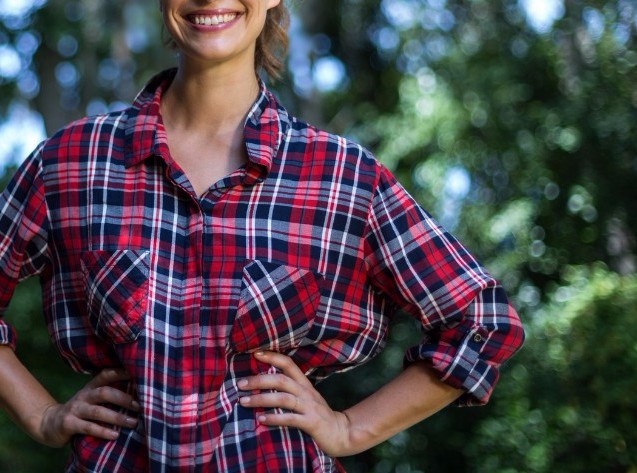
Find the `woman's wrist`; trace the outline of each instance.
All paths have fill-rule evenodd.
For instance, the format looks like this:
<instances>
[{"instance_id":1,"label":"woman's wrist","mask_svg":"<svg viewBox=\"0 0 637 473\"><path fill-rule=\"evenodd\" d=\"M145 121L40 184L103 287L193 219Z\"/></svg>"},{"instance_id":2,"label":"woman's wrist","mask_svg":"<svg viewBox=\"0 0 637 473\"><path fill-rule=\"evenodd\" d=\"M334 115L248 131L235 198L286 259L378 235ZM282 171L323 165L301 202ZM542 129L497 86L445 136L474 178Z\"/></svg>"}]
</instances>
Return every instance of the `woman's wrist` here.
<instances>
[{"instance_id":1,"label":"woman's wrist","mask_svg":"<svg viewBox=\"0 0 637 473\"><path fill-rule=\"evenodd\" d=\"M462 392L439 381L435 373L423 363L417 363L408 367L394 379L366 398L342 412L347 431L346 440L339 449L339 454L334 456L349 456L365 451L385 441L389 438L432 415L459 397ZM395 402L398 398L402 402Z\"/></svg>"},{"instance_id":2,"label":"woman's wrist","mask_svg":"<svg viewBox=\"0 0 637 473\"><path fill-rule=\"evenodd\" d=\"M30 435L38 442L51 447L62 447L66 442L55 441L55 429L54 424L56 411L60 409L62 405L56 401L45 406L39 417L34 418L34 423L37 425L35 433Z\"/></svg>"}]
</instances>

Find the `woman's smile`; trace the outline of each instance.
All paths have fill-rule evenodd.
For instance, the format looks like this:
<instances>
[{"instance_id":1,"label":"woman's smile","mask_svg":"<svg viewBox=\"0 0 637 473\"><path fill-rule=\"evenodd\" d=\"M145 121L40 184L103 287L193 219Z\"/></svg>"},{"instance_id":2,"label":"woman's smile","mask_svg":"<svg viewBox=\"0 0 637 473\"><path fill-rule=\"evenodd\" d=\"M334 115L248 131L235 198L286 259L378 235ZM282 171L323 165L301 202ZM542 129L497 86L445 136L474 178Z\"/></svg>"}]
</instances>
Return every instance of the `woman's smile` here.
<instances>
[{"instance_id":1,"label":"woman's smile","mask_svg":"<svg viewBox=\"0 0 637 473\"><path fill-rule=\"evenodd\" d=\"M214 30L229 26L242 16L242 13L237 11L217 10L215 11L197 11L186 16L187 21L195 28L201 30Z\"/></svg>"},{"instance_id":2,"label":"woman's smile","mask_svg":"<svg viewBox=\"0 0 637 473\"><path fill-rule=\"evenodd\" d=\"M216 66L234 64L233 69L239 72L238 65L242 63L241 74L253 74L256 42L265 25L268 10L277 6L281 0L223 0L202 2L198 0L161 0L160 4L165 26L180 53L180 62L196 65L212 65Z\"/></svg>"}]
</instances>

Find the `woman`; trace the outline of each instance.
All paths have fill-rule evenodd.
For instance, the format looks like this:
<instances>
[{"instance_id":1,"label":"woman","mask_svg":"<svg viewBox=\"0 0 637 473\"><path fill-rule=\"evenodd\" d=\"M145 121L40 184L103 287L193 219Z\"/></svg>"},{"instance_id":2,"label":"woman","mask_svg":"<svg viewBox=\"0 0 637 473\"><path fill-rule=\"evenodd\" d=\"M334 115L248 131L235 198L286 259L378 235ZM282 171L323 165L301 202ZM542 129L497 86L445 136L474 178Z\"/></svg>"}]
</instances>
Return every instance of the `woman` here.
<instances>
[{"instance_id":1,"label":"woman","mask_svg":"<svg viewBox=\"0 0 637 473\"><path fill-rule=\"evenodd\" d=\"M6 307L16 281L33 273L41 276L48 328L61 353L73 368L96 376L70 400L58 404L15 358L13 330L2 320L0 330L0 400L15 420L36 440L54 447L73 441L67 471L325 472L341 470L336 458L366 450L456 400L462 404L485 404L498 377L498 366L520 346L524 333L501 288L452 236L436 225L379 163L360 146L310 126L289 115L258 79L257 68L274 73L279 65L273 53L286 42L282 30L288 14L279 0L160 0L164 23L179 53L179 66L152 79L127 111L75 121L39 146L21 167L0 200L1 307ZM408 350L404 371L373 395L341 413L332 410L312 385L329 374L367 361L381 350L389 317L398 306L421 320L425 334L421 344Z\"/></svg>"}]
</instances>

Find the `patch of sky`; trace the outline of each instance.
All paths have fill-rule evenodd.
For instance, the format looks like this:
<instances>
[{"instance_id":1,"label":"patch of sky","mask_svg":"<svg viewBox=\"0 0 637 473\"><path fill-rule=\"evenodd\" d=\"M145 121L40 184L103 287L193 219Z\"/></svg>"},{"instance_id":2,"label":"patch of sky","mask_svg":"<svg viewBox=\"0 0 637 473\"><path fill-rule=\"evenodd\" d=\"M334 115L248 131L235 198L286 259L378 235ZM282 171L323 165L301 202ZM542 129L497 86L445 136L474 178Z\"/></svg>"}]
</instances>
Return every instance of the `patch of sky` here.
<instances>
[{"instance_id":1,"label":"patch of sky","mask_svg":"<svg viewBox=\"0 0 637 473\"><path fill-rule=\"evenodd\" d=\"M289 31L291 42L294 46L290 51L288 60L289 64L288 70L292 74L295 92L302 97L309 97L316 92L327 93L340 89L347 84L347 74L345 66L341 60L330 53L332 47L330 38L326 35L320 34L309 36L303 29L299 19L293 16Z\"/></svg>"},{"instance_id":2,"label":"patch of sky","mask_svg":"<svg viewBox=\"0 0 637 473\"><path fill-rule=\"evenodd\" d=\"M6 27L12 30L18 30L26 28L30 24L31 20L30 12L42 6L46 3L46 0L0 0L0 19Z\"/></svg>"},{"instance_id":3,"label":"patch of sky","mask_svg":"<svg viewBox=\"0 0 637 473\"><path fill-rule=\"evenodd\" d=\"M111 58L108 58L101 60L98 66L98 80L99 84L105 87L109 87L113 88L117 85L121 77L121 73L122 73L120 65L117 61Z\"/></svg>"},{"instance_id":4,"label":"patch of sky","mask_svg":"<svg viewBox=\"0 0 637 473\"><path fill-rule=\"evenodd\" d=\"M291 22L289 29L290 41L295 47L290 48L288 59L288 69L292 76L294 86L294 90L299 96L307 98L311 96L313 91L312 76L312 66L310 58L313 48L313 42L310 36L304 32L301 21L296 15L292 15Z\"/></svg>"},{"instance_id":5,"label":"patch of sky","mask_svg":"<svg viewBox=\"0 0 637 473\"><path fill-rule=\"evenodd\" d=\"M619 23L614 25L613 36L617 43L623 45L627 44L631 37L631 26L627 24Z\"/></svg>"},{"instance_id":6,"label":"patch of sky","mask_svg":"<svg viewBox=\"0 0 637 473\"><path fill-rule=\"evenodd\" d=\"M393 28L387 27L380 27L382 28L374 29L371 33L371 38L372 40L382 52L386 52L386 53L395 51L399 45L400 41L400 38L398 34Z\"/></svg>"},{"instance_id":7,"label":"patch of sky","mask_svg":"<svg viewBox=\"0 0 637 473\"><path fill-rule=\"evenodd\" d=\"M601 37L605 29L605 22L604 15L598 10L594 8L590 7L586 7L583 12L583 20L587 31L589 35L594 41L598 41Z\"/></svg>"},{"instance_id":8,"label":"patch of sky","mask_svg":"<svg viewBox=\"0 0 637 473\"><path fill-rule=\"evenodd\" d=\"M44 123L40 114L30 109L22 102L14 102L9 106L7 119L4 123L0 125L0 168L4 168L8 164L17 164L24 160L33 149L44 139L46 135Z\"/></svg>"},{"instance_id":9,"label":"patch of sky","mask_svg":"<svg viewBox=\"0 0 637 473\"><path fill-rule=\"evenodd\" d=\"M327 56L325 57L319 58L314 62L313 71L313 81L317 90L322 93L332 92L343 86L346 81L347 76L345 66L336 56Z\"/></svg>"},{"instance_id":10,"label":"patch of sky","mask_svg":"<svg viewBox=\"0 0 637 473\"><path fill-rule=\"evenodd\" d=\"M421 12L422 2L415 0L383 0L381 3L381 9L388 22L394 27L400 30L406 30L416 25L418 21L422 16Z\"/></svg>"},{"instance_id":11,"label":"patch of sky","mask_svg":"<svg viewBox=\"0 0 637 473\"><path fill-rule=\"evenodd\" d=\"M41 43L41 39L38 33L34 31L25 31L18 34L15 40L15 48L21 55L26 56L32 56L37 50Z\"/></svg>"},{"instance_id":12,"label":"patch of sky","mask_svg":"<svg viewBox=\"0 0 637 473\"><path fill-rule=\"evenodd\" d=\"M0 77L3 77L7 79L16 79L22 68L22 61L20 56L16 49L13 46L6 44L0 46Z\"/></svg>"},{"instance_id":13,"label":"patch of sky","mask_svg":"<svg viewBox=\"0 0 637 473\"><path fill-rule=\"evenodd\" d=\"M157 25L155 18L149 17L146 10L141 4L135 3L130 3L125 6L125 13L124 17L126 22L125 33L125 40L128 47L133 53L139 53L145 50L149 46L152 35L156 34Z\"/></svg>"},{"instance_id":14,"label":"patch of sky","mask_svg":"<svg viewBox=\"0 0 637 473\"><path fill-rule=\"evenodd\" d=\"M72 62L64 61L57 64L55 68L55 76L58 83L61 87L68 88L72 88L76 86L79 80L80 75L78 70Z\"/></svg>"},{"instance_id":15,"label":"patch of sky","mask_svg":"<svg viewBox=\"0 0 637 473\"><path fill-rule=\"evenodd\" d=\"M446 171L443 191L443 199L441 205L441 210L440 221L448 229L453 230L458 222L459 214L464 200L470 191L471 185L471 177L465 168L461 166L453 166Z\"/></svg>"},{"instance_id":16,"label":"patch of sky","mask_svg":"<svg viewBox=\"0 0 637 473\"><path fill-rule=\"evenodd\" d=\"M68 20L72 22L76 22L81 20L84 16L84 7L80 1L70 1L66 3L64 9L65 15Z\"/></svg>"},{"instance_id":17,"label":"patch of sky","mask_svg":"<svg viewBox=\"0 0 637 473\"><path fill-rule=\"evenodd\" d=\"M519 5L525 15L527 23L536 31L542 34L550 32L554 23L564 15L565 11L563 0L519 0Z\"/></svg>"},{"instance_id":18,"label":"patch of sky","mask_svg":"<svg viewBox=\"0 0 637 473\"><path fill-rule=\"evenodd\" d=\"M444 4L439 6L433 6L429 1L429 8L427 8L420 21L422 27L427 30L439 29L443 31L449 31L454 27L456 22L453 13L445 8L444 9Z\"/></svg>"},{"instance_id":19,"label":"patch of sky","mask_svg":"<svg viewBox=\"0 0 637 473\"><path fill-rule=\"evenodd\" d=\"M63 34L59 39L57 43L57 49L61 56L68 58L73 57L77 53L79 45L77 40L74 36L67 34Z\"/></svg>"},{"instance_id":20,"label":"patch of sky","mask_svg":"<svg viewBox=\"0 0 637 473\"><path fill-rule=\"evenodd\" d=\"M19 91L21 95L24 99L32 99L36 97L39 92L40 88L40 84L38 76L30 69L24 69L17 78L16 83Z\"/></svg>"},{"instance_id":21,"label":"patch of sky","mask_svg":"<svg viewBox=\"0 0 637 473\"><path fill-rule=\"evenodd\" d=\"M34 9L38 8L45 4L47 0L0 0L0 17L17 16L22 16L27 14Z\"/></svg>"}]
</instances>

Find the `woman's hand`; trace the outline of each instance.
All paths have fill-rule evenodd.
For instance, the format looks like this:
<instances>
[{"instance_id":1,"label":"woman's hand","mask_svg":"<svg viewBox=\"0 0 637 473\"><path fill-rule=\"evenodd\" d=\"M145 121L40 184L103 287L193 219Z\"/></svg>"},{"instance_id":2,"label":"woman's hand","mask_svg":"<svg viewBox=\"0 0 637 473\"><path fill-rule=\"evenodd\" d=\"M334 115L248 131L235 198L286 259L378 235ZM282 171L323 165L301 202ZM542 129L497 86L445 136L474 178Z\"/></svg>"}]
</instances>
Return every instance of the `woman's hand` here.
<instances>
[{"instance_id":1,"label":"woman's hand","mask_svg":"<svg viewBox=\"0 0 637 473\"><path fill-rule=\"evenodd\" d=\"M350 421L344 413L332 410L324 399L316 390L303 372L299 369L291 358L280 353L268 352L256 352L255 357L260 361L269 364L279 369L282 373L257 375L238 381L239 388L244 391L258 391L240 399L241 406L253 408L281 408L289 412L280 413L270 412L259 415L258 420L262 425L296 427L310 435L321 449L328 455L335 457L350 454L349 446L350 440Z\"/></svg>"},{"instance_id":2,"label":"woman's hand","mask_svg":"<svg viewBox=\"0 0 637 473\"><path fill-rule=\"evenodd\" d=\"M64 445L76 434L84 434L103 439L110 440L116 439L119 434L117 427L134 428L137 424L137 419L118 412L103 405L108 404L122 407L130 411L137 412L140 408L139 404L128 394L109 385L116 382L129 380L129 375L122 369L105 369L99 373L69 400L63 404L51 404L43 411L40 427L41 442L52 447L60 447Z\"/></svg>"},{"instance_id":3,"label":"woman's hand","mask_svg":"<svg viewBox=\"0 0 637 473\"><path fill-rule=\"evenodd\" d=\"M239 400L244 407L281 408L288 411L284 413L265 413L258 416L258 421L265 425L297 427L313 437L318 446L327 454L334 457L356 454L379 444L397 433L430 416L458 398L463 392L440 381L436 372L424 362L414 363L408 366L395 377L372 394L343 412L333 411L290 357L272 352L255 353L258 360L279 368L283 373L253 376L239 382L239 388L245 391L256 391Z\"/></svg>"}]
</instances>

